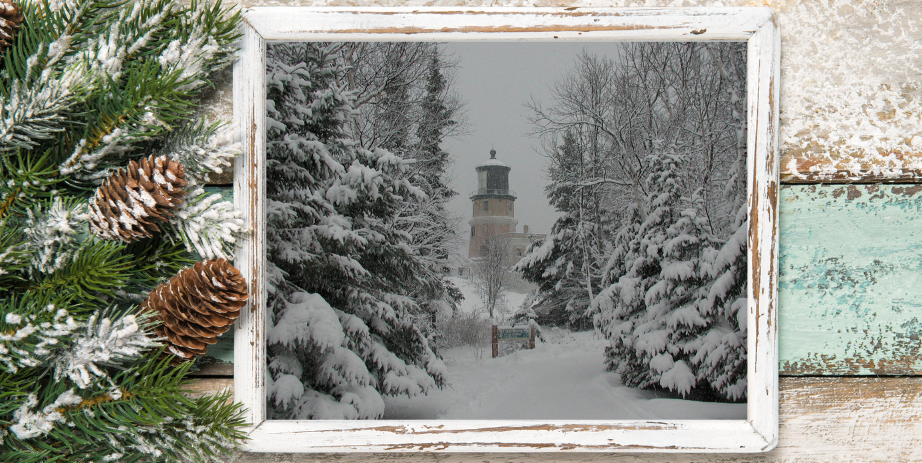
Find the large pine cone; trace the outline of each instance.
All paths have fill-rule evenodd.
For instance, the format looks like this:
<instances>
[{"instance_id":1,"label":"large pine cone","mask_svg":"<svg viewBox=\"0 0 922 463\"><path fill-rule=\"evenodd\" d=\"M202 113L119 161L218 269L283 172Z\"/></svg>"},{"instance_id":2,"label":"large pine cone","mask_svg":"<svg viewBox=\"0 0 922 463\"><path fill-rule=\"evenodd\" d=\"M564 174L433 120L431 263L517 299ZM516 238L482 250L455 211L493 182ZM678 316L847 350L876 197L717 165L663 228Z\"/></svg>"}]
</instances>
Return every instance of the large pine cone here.
<instances>
[{"instance_id":1,"label":"large pine cone","mask_svg":"<svg viewBox=\"0 0 922 463\"><path fill-rule=\"evenodd\" d=\"M24 19L19 6L16 2L0 0L0 55L2 55L12 44L18 32L20 26Z\"/></svg>"},{"instance_id":2,"label":"large pine cone","mask_svg":"<svg viewBox=\"0 0 922 463\"><path fill-rule=\"evenodd\" d=\"M150 156L137 162L131 160L127 170L120 169L105 180L90 203L90 221L93 232L99 237L127 242L149 237L161 231L156 223L168 220L172 215L171 211L183 202L182 198L187 193L181 189L186 186L185 169L183 165L164 156Z\"/></svg>"},{"instance_id":3,"label":"large pine cone","mask_svg":"<svg viewBox=\"0 0 922 463\"><path fill-rule=\"evenodd\" d=\"M247 286L241 272L223 259L200 261L190 269L185 269L165 283L157 287L142 304L141 310L154 312L162 323L155 328L157 335L166 338L169 352L178 357L177 361L205 355L208 345L215 344L217 337L226 332L234 322L248 299Z\"/></svg>"}]
</instances>

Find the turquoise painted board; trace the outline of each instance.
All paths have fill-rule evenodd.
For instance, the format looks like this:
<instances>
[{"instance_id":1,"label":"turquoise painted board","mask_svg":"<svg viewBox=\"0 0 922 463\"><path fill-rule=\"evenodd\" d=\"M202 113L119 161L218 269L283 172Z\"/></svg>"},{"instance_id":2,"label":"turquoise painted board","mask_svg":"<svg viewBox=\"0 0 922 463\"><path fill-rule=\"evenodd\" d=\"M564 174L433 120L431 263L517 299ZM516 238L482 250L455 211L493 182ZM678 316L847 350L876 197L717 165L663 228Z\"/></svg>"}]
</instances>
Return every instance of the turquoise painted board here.
<instances>
[{"instance_id":1,"label":"turquoise painted board","mask_svg":"<svg viewBox=\"0 0 922 463\"><path fill-rule=\"evenodd\" d=\"M922 370L919 341L922 328L922 185L786 185L781 190L780 227L779 324L780 374L799 375L916 374Z\"/></svg>"},{"instance_id":2,"label":"turquoise painted board","mask_svg":"<svg viewBox=\"0 0 922 463\"><path fill-rule=\"evenodd\" d=\"M848 375L881 374L905 375L922 373L922 209L922 185L784 185L781 190L780 208L779 347L780 373L786 375ZM213 349L219 360L232 360L231 331ZM229 199L231 189L224 189L223 194Z\"/></svg>"}]
</instances>

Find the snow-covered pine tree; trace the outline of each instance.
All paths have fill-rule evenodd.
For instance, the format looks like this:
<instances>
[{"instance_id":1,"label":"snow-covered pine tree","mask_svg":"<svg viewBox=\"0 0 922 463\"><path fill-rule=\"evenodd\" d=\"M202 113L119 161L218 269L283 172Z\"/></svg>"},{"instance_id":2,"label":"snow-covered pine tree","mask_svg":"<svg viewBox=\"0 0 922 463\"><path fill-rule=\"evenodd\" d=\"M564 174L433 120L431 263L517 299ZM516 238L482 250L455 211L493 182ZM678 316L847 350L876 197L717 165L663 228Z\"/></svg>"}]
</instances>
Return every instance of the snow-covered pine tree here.
<instances>
[{"instance_id":1,"label":"snow-covered pine tree","mask_svg":"<svg viewBox=\"0 0 922 463\"><path fill-rule=\"evenodd\" d=\"M694 358L699 352L702 338L714 323L714 316L704 303L711 284L709 259L713 256L713 243L708 221L703 213L703 201L698 190L693 196L674 224L668 227L661 249L662 259L659 279L645 294L647 309L643 326L650 332L663 332L667 334L664 344L650 360L650 367L658 374L660 386L685 396L694 389L707 389L706 383L698 384ZM681 204L675 204L675 209L681 209ZM652 349L651 343L645 344Z\"/></svg>"},{"instance_id":2,"label":"snow-covered pine tree","mask_svg":"<svg viewBox=\"0 0 922 463\"><path fill-rule=\"evenodd\" d=\"M548 235L530 245L524 257L515 265L514 270L520 272L525 280L537 284L534 301L527 308L531 318L541 325L581 328L589 301L585 288L581 283L581 265L573 259L579 256L579 248L575 245L577 220L570 215L566 215L557 219Z\"/></svg>"},{"instance_id":3,"label":"snow-covered pine tree","mask_svg":"<svg viewBox=\"0 0 922 463\"><path fill-rule=\"evenodd\" d=\"M449 265L449 258L458 241L456 231L459 219L452 217L447 208L448 201L457 194L448 184L447 176L451 163L450 154L442 148L442 142L456 130L460 122L455 120L458 110L457 103L450 100L448 83L442 72L443 64L438 45L427 49L426 83L418 111L420 116L416 126L416 138L411 150L399 154L415 160L409 169L409 179L426 194L425 200L405 205L407 209L401 212L399 220L410 234L418 257L425 260L424 268L429 272L424 279L430 284L423 286L417 298L423 308L430 316L430 328L439 313L453 312L463 297L459 289L442 276Z\"/></svg>"},{"instance_id":4,"label":"snow-covered pine tree","mask_svg":"<svg viewBox=\"0 0 922 463\"><path fill-rule=\"evenodd\" d=\"M155 287L199 258L228 257L242 224L232 205L204 192L205 176L228 167L237 147L218 136L219 125L195 119L202 91L213 73L232 61L239 19L216 2L198 1L183 5L165 0L130 0L126 2L78 0L66 2L22 2L23 21L17 37L4 52L0 74L0 399L0 461L19 462L76 461L218 461L243 438L240 406L227 404L228 394L189 399L183 393L184 377L192 363L171 368L153 337L151 316L138 313L140 303ZM185 200L158 222L152 235L128 242L100 237L87 225L94 191L116 169L152 155L163 155L185 166ZM117 216L127 228L158 204L154 197L138 196L145 206Z\"/></svg>"},{"instance_id":5,"label":"snow-covered pine tree","mask_svg":"<svg viewBox=\"0 0 922 463\"><path fill-rule=\"evenodd\" d=\"M605 220L599 206L603 192L588 187L583 181L597 167L592 147L583 146L578 139L579 135L576 130L569 130L564 134L560 145L549 152L550 164L548 173L551 182L546 188L549 203L564 214L556 221L547 237L532 244L515 268L526 280L539 285L537 292L538 298L534 306L539 323L584 329L592 325L588 309L600 283L601 272L597 265L603 252L602 237Z\"/></svg>"},{"instance_id":6,"label":"snow-covered pine tree","mask_svg":"<svg viewBox=\"0 0 922 463\"><path fill-rule=\"evenodd\" d=\"M738 225L734 234L716 251L712 250L706 261L710 264L708 272L712 282L705 299L701 301L702 312L706 312L715 320L709 330L700 337L697 351L692 359L696 367L698 381L707 381L711 388L730 400L741 400L747 397L747 300L747 268L748 224L746 207L742 207L735 221Z\"/></svg>"},{"instance_id":7,"label":"snow-covered pine tree","mask_svg":"<svg viewBox=\"0 0 922 463\"><path fill-rule=\"evenodd\" d=\"M746 72L744 47L719 48L709 44L707 49L718 71L722 83L727 90L721 93L721 97L726 99L722 116L734 130L735 155L729 170L729 179L724 190L728 213L735 212L734 219L730 224L729 237L707 260L712 284L701 308L715 318L712 327L700 340L700 346L692 360L697 366L697 377L699 381L707 381L712 389L730 400L744 400L747 396L747 291L747 258L749 223L748 217L746 166L747 162L747 131L745 121L745 92Z\"/></svg>"},{"instance_id":8,"label":"snow-covered pine tree","mask_svg":"<svg viewBox=\"0 0 922 463\"><path fill-rule=\"evenodd\" d=\"M407 162L383 148L372 150L361 147L351 136L355 94L348 89L342 43L289 43L269 45L267 54L268 118L267 163L269 302L272 312L267 330L270 378L268 382L270 415L275 418L356 419L381 417L384 411L383 395L417 395L442 385L444 366L415 324L420 304L413 298L427 282L419 279L426 274L423 260L413 251L410 235L392 224L405 203L424 200L427 194L409 180Z\"/></svg>"},{"instance_id":9,"label":"snow-covered pine tree","mask_svg":"<svg viewBox=\"0 0 922 463\"><path fill-rule=\"evenodd\" d=\"M661 373L649 364L655 357L665 351L668 344L669 333L649 312L647 301L648 291L657 283L663 270L663 248L668 236L668 229L677 220L680 194L676 180L677 161L674 154L655 154L651 156L651 170L648 181L651 197L649 211L641 221L631 220L622 230L620 243L607 267L606 281L613 282L592 301L595 327L610 341L605 352L607 369L617 372L625 385L643 388L660 386ZM632 233L632 227L636 227L636 233Z\"/></svg>"},{"instance_id":10,"label":"snow-covered pine tree","mask_svg":"<svg viewBox=\"0 0 922 463\"><path fill-rule=\"evenodd\" d=\"M409 243L418 259L425 261L419 280L427 282L413 298L419 302L419 308L430 323L420 320L419 326L429 337L438 334L433 326L437 313L452 313L461 297L461 292L442 276L448 265L448 257L457 244L457 220L448 213L445 205L456 193L447 184L447 173L451 163L449 154L441 148L442 141L456 131L461 124L458 120L460 104L451 92L448 80L443 73L447 66L438 44L401 42L346 43L341 52L349 68L346 77L347 89L354 92L357 112L352 121L353 135L362 147L371 150L382 148L410 162L406 172L408 179L425 193L425 198L406 203L394 218L393 226L411 236Z\"/></svg>"}]
</instances>

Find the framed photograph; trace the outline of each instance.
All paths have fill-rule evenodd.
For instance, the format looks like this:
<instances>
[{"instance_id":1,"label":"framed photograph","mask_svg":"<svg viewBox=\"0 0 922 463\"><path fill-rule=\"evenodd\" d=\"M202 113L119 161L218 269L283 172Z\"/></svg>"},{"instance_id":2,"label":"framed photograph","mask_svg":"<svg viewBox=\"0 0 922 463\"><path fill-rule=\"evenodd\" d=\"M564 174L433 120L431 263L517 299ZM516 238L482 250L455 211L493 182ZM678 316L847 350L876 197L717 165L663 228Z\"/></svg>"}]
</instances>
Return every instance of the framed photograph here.
<instances>
[{"instance_id":1,"label":"framed photograph","mask_svg":"<svg viewBox=\"0 0 922 463\"><path fill-rule=\"evenodd\" d=\"M249 452L619 452L761 452L775 447L778 437L777 304L779 30L769 8L347 8L261 7L246 9L234 79L235 124L244 149L234 171L234 196L252 231L239 248L236 263L248 280L252 296L234 331L234 398L249 409Z\"/></svg>"}]
</instances>

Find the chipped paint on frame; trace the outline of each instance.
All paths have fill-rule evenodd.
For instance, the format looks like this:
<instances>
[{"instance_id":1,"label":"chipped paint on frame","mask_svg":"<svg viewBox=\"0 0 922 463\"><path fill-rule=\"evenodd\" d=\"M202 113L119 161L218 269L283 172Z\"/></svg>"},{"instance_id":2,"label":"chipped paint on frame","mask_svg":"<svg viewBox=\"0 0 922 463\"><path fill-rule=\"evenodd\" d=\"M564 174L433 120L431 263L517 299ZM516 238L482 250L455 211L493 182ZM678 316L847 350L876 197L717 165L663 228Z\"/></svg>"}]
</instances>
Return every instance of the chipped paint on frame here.
<instances>
[{"instance_id":1,"label":"chipped paint on frame","mask_svg":"<svg viewBox=\"0 0 922 463\"><path fill-rule=\"evenodd\" d=\"M249 451L274 452L372 452L439 451L453 452L568 451L691 452L756 452L769 450L777 444L778 414L776 292L777 270L778 113L779 29L769 8L670 8L578 9L542 8L528 9L357 9L266 7L244 11L244 35L234 77L234 114L245 152L236 164L234 196L253 232L238 253L236 265L244 271L257 298L252 298L248 311L238 319L235 334L235 399L249 408ZM265 291L264 287L265 199L265 41L309 40L608 40L633 41L748 40L749 205L750 209L749 328L749 383L748 420L626 421L563 421L467 420L419 421L409 425L403 421L265 420Z\"/></svg>"}]
</instances>

